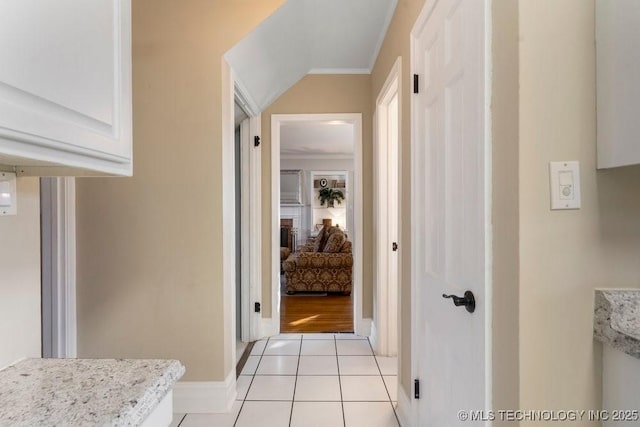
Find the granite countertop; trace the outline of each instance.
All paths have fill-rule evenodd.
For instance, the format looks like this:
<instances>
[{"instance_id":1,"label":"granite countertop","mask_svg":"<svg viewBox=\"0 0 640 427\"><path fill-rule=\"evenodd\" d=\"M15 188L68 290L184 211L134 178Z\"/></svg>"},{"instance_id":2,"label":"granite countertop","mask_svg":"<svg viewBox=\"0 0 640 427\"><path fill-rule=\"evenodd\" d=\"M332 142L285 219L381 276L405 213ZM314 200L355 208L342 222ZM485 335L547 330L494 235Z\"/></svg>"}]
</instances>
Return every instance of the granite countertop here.
<instances>
[{"instance_id":1,"label":"granite countertop","mask_svg":"<svg viewBox=\"0 0 640 427\"><path fill-rule=\"evenodd\" d=\"M640 359L640 289L603 289L595 291L594 326L594 337L600 341L632 356Z\"/></svg>"},{"instance_id":2,"label":"granite countertop","mask_svg":"<svg viewBox=\"0 0 640 427\"><path fill-rule=\"evenodd\" d=\"M32 427L43 426L136 426L141 424L183 375L186 368L177 360L99 359L25 359L0 371L0 426Z\"/></svg>"}]
</instances>

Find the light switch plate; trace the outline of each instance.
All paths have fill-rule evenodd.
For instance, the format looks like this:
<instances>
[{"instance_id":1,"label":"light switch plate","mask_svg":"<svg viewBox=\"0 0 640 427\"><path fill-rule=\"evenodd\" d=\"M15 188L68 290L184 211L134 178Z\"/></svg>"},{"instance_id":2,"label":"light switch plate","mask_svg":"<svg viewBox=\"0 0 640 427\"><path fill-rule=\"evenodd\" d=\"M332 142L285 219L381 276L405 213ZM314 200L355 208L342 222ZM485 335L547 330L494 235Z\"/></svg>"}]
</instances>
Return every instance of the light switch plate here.
<instances>
[{"instance_id":1,"label":"light switch plate","mask_svg":"<svg viewBox=\"0 0 640 427\"><path fill-rule=\"evenodd\" d=\"M560 162L550 162L549 173L550 171L550 182L551 210L580 209L581 205L579 161L562 161Z\"/></svg>"},{"instance_id":2,"label":"light switch plate","mask_svg":"<svg viewBox=\"0 0 640 427\"><path fill-rule=\"evenodd\" d=\"M0 216L13 215L17 215L16 184L16 174L9 172L0 172Z\"/></svg>"}]
</instances>

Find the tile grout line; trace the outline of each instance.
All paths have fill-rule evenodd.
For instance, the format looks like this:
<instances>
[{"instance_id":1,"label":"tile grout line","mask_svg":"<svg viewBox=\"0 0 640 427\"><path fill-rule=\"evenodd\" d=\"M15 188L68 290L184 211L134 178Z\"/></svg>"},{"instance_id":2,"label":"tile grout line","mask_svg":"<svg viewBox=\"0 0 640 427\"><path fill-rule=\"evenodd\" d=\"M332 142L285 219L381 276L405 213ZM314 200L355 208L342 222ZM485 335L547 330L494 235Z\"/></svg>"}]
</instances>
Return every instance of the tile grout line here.
<instances>
[{"instance_id":1,"label":"tile grout line","mask_svg":"<svg viewBox=\"0 0 640 427\"><path fill-rule=\"evenodd\" d=\"M184 414L177 426L178 427L180 427L186 418L188 414Z\"/></svg>"},{"instance_id":2,"label":"tile grout line","mask_svg":"<svg viewBox=\"0 0 640 427\"><path fill-rule=\"evenodd\" d=\"M344 408L344 402L342 390L341 380L341 376L339 362L337 347L337 343L338 339L337 340L335 333L334 335L334 343L336 354L336 361L338 373L338 377L340 393L340 402L342 411L343 419L343 427L346 427L346 418Z\"/></svg>"},{"instance_id":3,"label":"tile grout line","mask_svg":"<svg viewBox=\"0 0 640 427\"><path fill-rule=\"evenodd\" d=\"M293 410L295 400L295 396L297 385L298 376L300 361L301 356L302 346L304 336L305 335L301 334L299 351L295 377L293 394L291 404L290 416L289 421L289 427L291 426Z\"/></svg>"},{"instance_id":4,"label":"tile grout line","mask_svg":"<svg viewBox=\"0 0 640 427\"><path fill-rule=\"evenodd\" d=\"M325 403L338 403L341 401L331 400L327 400L319 399L317 400L302 400L297 402L302 403L314 403L318 402ZM353 402L356 403L387 403L387 400L354 400L352 401L347 401L347 403ZM283 399L279 400L275 399L255 399L248 402L287 402L290 400Z\"/></svg>"},{"instance_id":5,"label":"tile grout line","mask_svg":"<svg viewBox=\"0 0 640 427\"><path fill-rule=\"evenodd\" d=\"M247 391L244 397L243 397L241 406L236 417L233 425L235 427L237 423L245 403L254 380L257 372L258 367L259 367L267 347L270 340L270 338L267 338L267 340L263 349L260 355L260 357L258 363L254 372L251 377L251 380L248 387L247 386Z\"/></svg>"},{"instance_id":6,"label":"tile grout line","mask_svg":"<svg viewBox=\"0 0 640 427\"><path fill-rule=\"evenodd\" d=\"M382 381L386 391L389 398L389 402L392 408L395 417L398 424L399 427L400 425L399 419L388 389L386 382L384 381L384 377L381 370L378 362L377 357L369 339L367 337L367 341L371 350ZM397 377L396 376L396 381L398 381Z\"/></svg>"}]
</instances>

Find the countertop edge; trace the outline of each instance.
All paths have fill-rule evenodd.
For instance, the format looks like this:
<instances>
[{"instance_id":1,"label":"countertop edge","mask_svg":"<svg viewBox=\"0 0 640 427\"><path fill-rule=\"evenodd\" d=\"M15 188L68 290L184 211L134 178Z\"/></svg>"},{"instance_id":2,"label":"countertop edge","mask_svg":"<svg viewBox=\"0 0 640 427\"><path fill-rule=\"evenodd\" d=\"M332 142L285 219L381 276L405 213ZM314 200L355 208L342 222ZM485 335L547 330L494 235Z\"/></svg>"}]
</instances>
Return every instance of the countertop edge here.
<instances>
[{"instance_id":1,"label":"countertop edge","mask_svg":"<svg viewBox=\"0 0 640 427\"><path fill-rule=\"evenodd\" d=\"M152 386L148 388L143 396L134 407L129 410L122 413L117 423L114 423L114 427L138 425L143 423L172 388L176 383L185 373L185 367L177 360L170 360L170 364Z\"/></svg>"},{"instance_id":2,"label":"countertop edge","mask_svg":"<svg viewBox=\"0 0 640 427\"><path fill-rule=\"evenodd\" d=\"M620 292L637 291L632 289L619 290L613 289L595 289L594 314L594 321L593 330L595 339L635 358L640 359L640 340L617 330L612 328L611 321L612 314L616 308L613 303L607 296L616 292ZM637 290L639 296L640 298L640 290Z\"/></svg>"},{"instance_id":3,"label":"countertop edge","mask_svg":"<svg viewBox=\"0 0 640 427\"><path fill-rule=\"evenodd\" d=\"M138 426L144 423L181 378L186 370L180 361L171 359L100 359L64 358L60 359L26 358L0 370L0 425L33 426L52 426L56 425L128 427Z\"/></svg>"}]
</instances>

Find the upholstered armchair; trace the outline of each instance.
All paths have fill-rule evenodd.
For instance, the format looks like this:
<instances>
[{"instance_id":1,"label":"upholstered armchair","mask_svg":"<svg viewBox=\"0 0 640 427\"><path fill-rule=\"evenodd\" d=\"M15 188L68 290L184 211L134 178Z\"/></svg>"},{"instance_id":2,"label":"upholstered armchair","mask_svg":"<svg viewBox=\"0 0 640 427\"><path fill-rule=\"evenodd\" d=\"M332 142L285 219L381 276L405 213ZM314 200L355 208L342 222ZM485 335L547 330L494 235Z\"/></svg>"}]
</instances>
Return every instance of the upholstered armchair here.
<instances>
[{"instance_id":1,"label":"upholstered armchair","mask_svg":"<svg viewBox=\"0 0 640 427\"><path fill-rule=\"evenodd\" d=\"M310 292L339 292L347 295L351 293L352 287L353 256L351 243L337 226L326 229L322 229L315 240L313 248L306 247L304 251L292 254L282 265L285 273L287 293L291 294L297 291Z\"/></svg>"}]
</instances>

